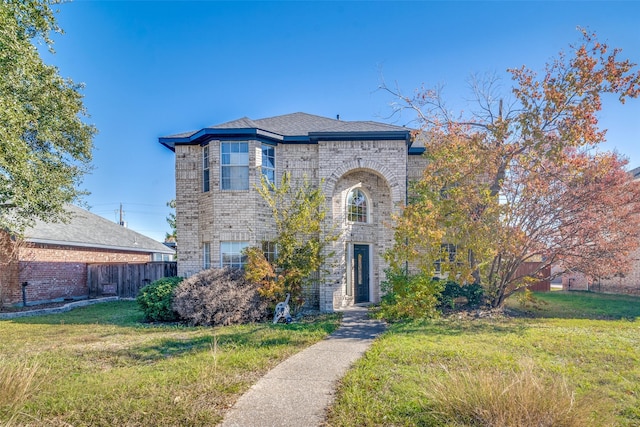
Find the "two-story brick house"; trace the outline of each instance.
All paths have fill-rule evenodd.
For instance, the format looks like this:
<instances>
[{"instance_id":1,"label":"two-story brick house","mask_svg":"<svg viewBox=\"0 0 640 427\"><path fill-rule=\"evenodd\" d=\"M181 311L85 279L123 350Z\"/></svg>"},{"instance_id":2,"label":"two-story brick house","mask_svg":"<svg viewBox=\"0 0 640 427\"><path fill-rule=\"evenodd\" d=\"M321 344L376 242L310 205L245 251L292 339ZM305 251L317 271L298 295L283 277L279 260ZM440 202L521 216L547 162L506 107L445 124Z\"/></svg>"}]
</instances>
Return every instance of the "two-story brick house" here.
<instances>
[{"instance_id":1,"label":"two-story brick house","mask_svg":"<svg viewBox=\"0 0 640 427\"><path fill-rule=\"evenodd\" d=\"M327 264L328 275L323 278L317 291L318 307L325 311L356 303L380 301L380 284L384 279L385 263L381 255L393 245L392 217L406 202L408 181L419 177L424 160L420 155L424 150L412 145L411 132L407 128L369 121L344 121L300 113L255 120L244 118L195 131L159 138L159 142L176 153L176 223L179 242L178 275L188 276L208 267L241 266L244 261L241 251L248 246L262 246L267 251L275 233L270 211L256 190L262 176L277 183L286 170L294 183L306 176L316 185L322 185L330 214L325 228L338 230L340 236L332 249L334 255Z\"/></svg>"}]
</instances>

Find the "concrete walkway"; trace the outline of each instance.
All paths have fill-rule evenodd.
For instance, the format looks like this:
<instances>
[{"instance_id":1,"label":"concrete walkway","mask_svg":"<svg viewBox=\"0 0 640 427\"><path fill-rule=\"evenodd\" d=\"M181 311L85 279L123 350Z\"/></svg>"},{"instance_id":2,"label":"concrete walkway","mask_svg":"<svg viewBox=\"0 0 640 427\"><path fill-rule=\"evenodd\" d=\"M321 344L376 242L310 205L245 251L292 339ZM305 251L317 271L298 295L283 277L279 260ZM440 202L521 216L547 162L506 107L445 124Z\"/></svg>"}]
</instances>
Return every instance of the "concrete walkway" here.
<instances>
[{"instance_id":1,"label":"concrete walkway","mask_svg":"<svg viewBox=\"0 0 640 427\"><path fill-rule=\"evenodd\" d=\"M319 426L325 421L325 410L332 403L337 382L355 361L361 357L370 346L377 335L384 331L385 325L380 321L368 319L366 307L354 307L343 310L343 319L340 327L326 339L298 353L281 363L270 371L244 394L229 411L222 423L221 427L240 427Z\"/></svg>"}]
</instances>

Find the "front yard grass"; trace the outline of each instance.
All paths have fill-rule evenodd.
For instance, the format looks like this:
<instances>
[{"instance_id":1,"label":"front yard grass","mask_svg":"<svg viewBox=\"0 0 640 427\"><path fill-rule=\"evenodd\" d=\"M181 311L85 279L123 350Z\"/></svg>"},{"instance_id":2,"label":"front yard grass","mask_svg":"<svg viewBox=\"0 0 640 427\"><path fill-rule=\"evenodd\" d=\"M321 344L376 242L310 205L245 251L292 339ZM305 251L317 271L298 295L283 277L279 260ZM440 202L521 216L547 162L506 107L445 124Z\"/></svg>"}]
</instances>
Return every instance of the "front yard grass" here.
<instances>
[{"instance_id":1,"label":"front yard grass","mask_svg":"<svg viewBox=\"0 0 640 427\"><path fill-rule=\"evenodd\" d=\"M321 339L338 327L338 315L323 316L310 321L286 325L257 324L214 328L201 328L173 325L141 323L143 318L134 301L120 301L93 305L61 314L0 321L0 408L0 425L17 426L211 426L221 421L224 411L263 374L282 360Z\"/></svg>"},{"instance_id":2,"label":"front yard grass","mask_svg":"<svg viewBox=\"0 0 640 427\"><path fill-rule=\"evenodd\" d=\"M526 421L509 420L490 423L480 421L482 413L475 418L467 416L470 412L495 410L507 412L504 407L538 412L543 419L551 404L558 413L569 407L576 418L535 425L640 426L640 298L575 292L535 293L540 308L520 307L516 299L507 302L513 316L464 320L453 318L392 324L387 332L342 380L335 403L329 412L328 426L469 426L491 425L528 426ZM477 406L468 411L469 404Z\"/></svg>"}]
</instances>

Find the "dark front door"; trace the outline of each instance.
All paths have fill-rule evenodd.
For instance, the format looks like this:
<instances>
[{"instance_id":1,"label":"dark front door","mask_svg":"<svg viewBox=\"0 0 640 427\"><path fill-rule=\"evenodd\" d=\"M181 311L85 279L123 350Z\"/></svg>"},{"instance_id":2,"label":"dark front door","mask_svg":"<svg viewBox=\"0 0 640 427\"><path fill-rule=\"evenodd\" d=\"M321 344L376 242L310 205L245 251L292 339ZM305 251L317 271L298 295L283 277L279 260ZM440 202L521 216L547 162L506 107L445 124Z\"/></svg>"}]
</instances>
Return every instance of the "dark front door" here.
<instances>
[{"instance_id":1,"label":"dark front door","mask_svg":"<svg viewBox=\"0 0 640 427\"><path fill-rule=\"evenodd\" d=\"M370 302L369 289L369 245L362 245L354 244L354 263L353 280L355 291L355 303Z\"/></svg>"}]
</instances>

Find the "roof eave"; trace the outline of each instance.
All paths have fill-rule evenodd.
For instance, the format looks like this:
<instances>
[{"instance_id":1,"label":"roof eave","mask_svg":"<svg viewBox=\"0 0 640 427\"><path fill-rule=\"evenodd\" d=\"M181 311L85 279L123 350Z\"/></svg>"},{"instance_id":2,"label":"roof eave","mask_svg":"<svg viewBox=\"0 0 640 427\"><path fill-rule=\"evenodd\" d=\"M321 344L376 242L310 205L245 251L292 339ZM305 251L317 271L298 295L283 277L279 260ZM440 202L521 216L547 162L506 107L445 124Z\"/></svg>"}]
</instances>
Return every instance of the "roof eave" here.
<instances>
[{"instance_id":1,"label":"roof eave","mask_svg":"<svg viewBox=\"0 0 640 427\"><path fill-rule=\"evenodd\" d=\"M271 141L280 142L284 140L283 136L273 132L258 128L204 128L188 137L160 137L158 142L175 152L175 145L190 145L203 144L212 139L247 138L252 138Z\"/></svg>"},{"instance_id":2,"label":"roof eave","mask_svg":"<svg viewBox=\"0 0 640 427\"><path fill-rule=\"evenodd\" d=\"M170 248L157 250L149 248L140 248L98 244L79 242L75 242L56 240L37 238L28 238L24 239L29 243L45 244L49 245L77 247L102 249L123 251L130 252L140 252L152 254L152 253L175 254L175 251L171 250Z\"/></svg>"},{"instance_id":3,"label":"roof eave","mask_svg":"<svg viewBox=\"0 0 640 427\"><path fill-rule=\"evenodd\" d=\"M362 140L398 140L408 142L410 139L410 131L368 131L350 132L346 132L310 132L309 137L311 141L316 141L321 140L325 141Z\"/></svg>"}]
</instances>

